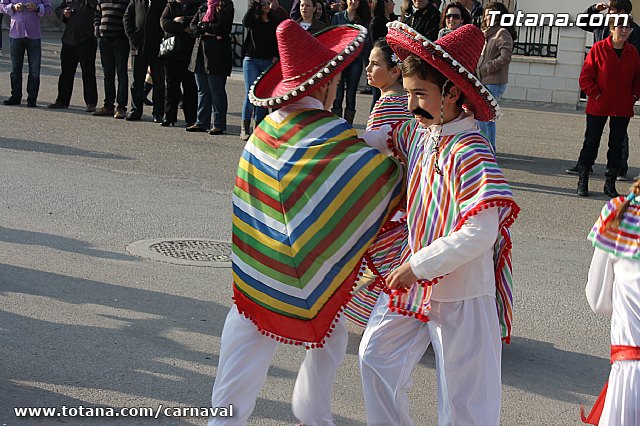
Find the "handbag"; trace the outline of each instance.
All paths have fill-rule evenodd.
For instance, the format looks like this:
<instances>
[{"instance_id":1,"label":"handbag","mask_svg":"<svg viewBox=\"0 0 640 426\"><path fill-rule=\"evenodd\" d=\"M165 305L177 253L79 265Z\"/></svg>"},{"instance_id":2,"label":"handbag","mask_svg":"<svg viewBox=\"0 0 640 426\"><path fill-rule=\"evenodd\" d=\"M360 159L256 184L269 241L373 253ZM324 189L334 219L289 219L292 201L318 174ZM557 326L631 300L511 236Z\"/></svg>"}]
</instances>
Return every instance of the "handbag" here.
<instances>
[{"instance_id":1,"label":"handbag","mask_svg":"<svg viewBox=\"0 0 640 426\"><path fill-rule=\"evenodd\" d=\"M170 58L176 55L179 51L178 42L176 36L172 36L165 39L161 42L158 56L161 58Z\"/></svg>"}]
</instances>

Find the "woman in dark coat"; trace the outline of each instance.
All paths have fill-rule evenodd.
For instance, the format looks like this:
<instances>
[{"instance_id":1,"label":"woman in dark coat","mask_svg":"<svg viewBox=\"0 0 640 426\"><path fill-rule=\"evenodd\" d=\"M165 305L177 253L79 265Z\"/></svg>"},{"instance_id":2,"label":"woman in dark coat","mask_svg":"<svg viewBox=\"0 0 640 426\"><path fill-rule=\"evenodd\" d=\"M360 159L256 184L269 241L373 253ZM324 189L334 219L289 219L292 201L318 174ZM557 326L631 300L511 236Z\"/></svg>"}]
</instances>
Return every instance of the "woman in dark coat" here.
<instances>
[{"instance_id":1,"label":"woman in dark coat","mask_svg":"<svg viewBox=\"0 0 640 426\"><path fill-rule=\"evenodd\" d=\"M189 69L194 72L198 91L198 98L197 119L195 124L187 129L187 131L203 132L208 130L211 135L222 134L226 129L226 120L228 103L226 91L226 79L231 75L232 65L232 52L230 35L232 28L234 13L234 8L232 0L208 0L207 4L201 6L191 23L191 29L197 36L193 50ZM214 113L214 125L210 129L212 108Z\"/></svg>"},{"instance_id":2,"label":"woman in dark coat","mask_svg":"<svg viewBox=\"0 0 640 426\"><path fill-rule=\"evenodd\" d=\"M165 39L174 36L176 40L176 52L164 58L164 65L166 82L165 91L165 116L161 125L166 127L176 125L180 93L180 88L182 84L183 98L183 111L187 127L192 126L196 120L197 95L194 74L188 70L195 39L190 28L190 24L201 3L191 0L171 0L167 4L161 17L160 24L165 33Z\"/></svg>"}]
</instances>

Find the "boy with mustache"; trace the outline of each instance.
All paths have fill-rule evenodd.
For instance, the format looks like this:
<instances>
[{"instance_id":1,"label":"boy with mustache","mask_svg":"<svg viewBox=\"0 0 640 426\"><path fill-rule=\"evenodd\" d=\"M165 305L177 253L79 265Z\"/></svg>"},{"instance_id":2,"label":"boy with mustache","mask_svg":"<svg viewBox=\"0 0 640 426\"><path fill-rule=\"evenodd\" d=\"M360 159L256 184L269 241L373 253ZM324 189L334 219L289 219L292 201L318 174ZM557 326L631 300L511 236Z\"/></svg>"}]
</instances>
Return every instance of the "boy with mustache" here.
<instances>
[{"instance_id":1,"label":"boy with mustache","mask_svg":"<svg viewBox=\"0 0 640 426\"><path fill-rule=\"evenodd\" d=\"M497 102L474 74L484 41L483 33L472 25L465 25L433 43L406 25L395 22L389 24L387 41L402 61L403 83L414 118L390 130L367 133L364 137L370 145L399 159L407 168L407 211L408 243L401 259L409 259L385 276L387 290L376 303L361 342L359 353L368 425L412 425L407 392L411 385L411 374L429 345L433 343L438 373L438 416L440 425L499 425L501 394L501 338L509 343L512 315L510 235L509 230L519 210L487 139L479 132L474 120L494 120L500 112Z\"/></svg>"}]
</instances>

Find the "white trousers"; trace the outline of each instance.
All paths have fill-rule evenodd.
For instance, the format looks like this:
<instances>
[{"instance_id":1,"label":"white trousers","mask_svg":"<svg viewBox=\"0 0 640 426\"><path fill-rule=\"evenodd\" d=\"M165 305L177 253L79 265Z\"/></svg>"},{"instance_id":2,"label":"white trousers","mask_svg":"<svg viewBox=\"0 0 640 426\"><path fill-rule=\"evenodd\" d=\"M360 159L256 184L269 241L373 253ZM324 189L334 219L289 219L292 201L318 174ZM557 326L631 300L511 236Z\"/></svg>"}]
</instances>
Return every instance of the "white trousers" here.
<instances>
[{"instance_id":1,"label":"white trousers","mask_svg":"<svg viewBox=\"0 0 640 426\"><path fill-rule=\"evenodd\" d=\"M227 316L222 334L218 368L212 394L212 407L226 407L233 403L234 418L210 417L208 426L216 426L245 425L255 406L257 398L266 380L269 367L272 361L278 342L261 334L253 323L238 312L235 304ZM339 321L323 348L307 350L295 383L292 400L293 413L300 422L308 426L334 426L331 411L331 393L337 371L345 356L348 340L348 333L343 315Z\"/></svg>"},{"instance_id":2,"label":"white trousers","mask_svg":"<svg viewBox=\"0 0 640 426\"><path fill-rule=\"evenodd\" d=\"M426 323L389 311L389 296L382 293L374 308L361 342L359 351L360 365L368 426L410 426L414 424L410 418L407 392L412 386L412 372L430 344L433 344L436 359L438 400L438 425L443 426L447 425L463 426L470 425L499 426L501 398L501 340L495 298L489 295L456 302L432 302L430 321Z\"/></svg>"}]
</instances>

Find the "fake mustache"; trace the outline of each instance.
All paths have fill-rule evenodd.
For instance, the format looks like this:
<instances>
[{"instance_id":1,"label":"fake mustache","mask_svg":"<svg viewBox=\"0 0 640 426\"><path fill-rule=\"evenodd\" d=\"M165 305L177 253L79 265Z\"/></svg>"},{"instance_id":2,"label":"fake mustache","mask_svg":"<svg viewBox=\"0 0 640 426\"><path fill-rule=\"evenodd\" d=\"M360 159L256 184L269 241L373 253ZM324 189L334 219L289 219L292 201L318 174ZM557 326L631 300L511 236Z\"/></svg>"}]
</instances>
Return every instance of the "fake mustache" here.
<instances>
[{"instance_id":1,"label":"fake mustache","mask_svg":"<svg viewBox=\"0 0 640 426\"><path fill-rule=\"evenodd\" d=\"M429 120L433 120L434 118L432 115L423 109L419 107L418 107L411 111L413 115L416 115L421 116Z\"/></svg>"}]
</instances>

